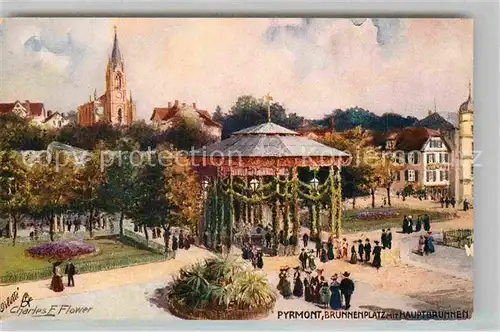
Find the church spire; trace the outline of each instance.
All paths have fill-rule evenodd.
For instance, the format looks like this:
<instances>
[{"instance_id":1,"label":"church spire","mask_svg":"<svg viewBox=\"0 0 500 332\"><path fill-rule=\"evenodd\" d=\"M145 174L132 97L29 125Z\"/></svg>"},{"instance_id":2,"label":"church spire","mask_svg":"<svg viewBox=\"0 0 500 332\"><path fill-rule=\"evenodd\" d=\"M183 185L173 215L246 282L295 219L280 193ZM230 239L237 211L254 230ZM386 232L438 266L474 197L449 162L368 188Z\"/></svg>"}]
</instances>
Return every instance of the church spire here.
<instances>
[{"instance_id":1,"label":"church spire","mask_svg":"<svg viewBox=\"0 0 500 332\"><path fill-rule=\"evenodd\" d=\"M117 28L115 24L114 29L114 39L110 62L115 69L118 65L123 66L123 59L119 48L118 41L117 32Z\"/></svg>"},{"instance_id":2,"label":"church spire","mask_svg":"<svg viewBox=\"0 0 500 332\"><path fill-rule=\"evenodd\" d=\"M134 102L133 101L132 97L132 93L130 89L129 91L130 99L130 103Z\"/></svg>"},{"instance_id":3,"label":"church spire","mask_svg":"<svg viewBox=\"0 0 500 332\"><path fill-rule=\"evenodd\" d=\"M470 79L469 82L469 86L468 84L469 92L468 100L472 100L472 87Z\"/></svg>"}]
</instances>

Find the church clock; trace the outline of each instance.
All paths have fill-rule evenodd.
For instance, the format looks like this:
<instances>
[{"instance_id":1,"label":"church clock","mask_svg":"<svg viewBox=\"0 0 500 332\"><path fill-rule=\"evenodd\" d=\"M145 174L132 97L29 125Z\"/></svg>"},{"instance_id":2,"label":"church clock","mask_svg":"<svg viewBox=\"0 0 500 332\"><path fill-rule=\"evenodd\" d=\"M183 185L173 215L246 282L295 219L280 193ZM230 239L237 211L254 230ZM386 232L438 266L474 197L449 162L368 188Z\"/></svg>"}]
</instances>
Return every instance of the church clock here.
<instances>
[{"instance_id":1,"label":"church clock","mask_svg":"<svg viewBox=\"0 0 500 332\"><path fill-rule=\"evenodd\" d=\"M122 99L122 93L120 92L119 91L116 95L118 99Z\"/></svg>"}]
</instances>

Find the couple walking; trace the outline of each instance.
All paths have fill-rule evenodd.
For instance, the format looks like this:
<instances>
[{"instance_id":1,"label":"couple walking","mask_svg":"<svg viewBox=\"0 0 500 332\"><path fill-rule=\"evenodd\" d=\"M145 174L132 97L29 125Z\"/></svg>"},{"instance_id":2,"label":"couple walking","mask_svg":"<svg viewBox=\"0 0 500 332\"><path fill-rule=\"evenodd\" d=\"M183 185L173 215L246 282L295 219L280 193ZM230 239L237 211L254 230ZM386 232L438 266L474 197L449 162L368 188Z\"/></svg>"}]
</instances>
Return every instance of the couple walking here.
<instances>
[{"instance_id":1,"label":"couple walking","mask_svg":"<svg viewBox=\"0 0 500 332\"><path fill-rule=\"evenodd\" d=\"M330 308L334 310L338 310L342 308L342 301L344 304L344 308L349 311L351 298L355 288L354 283L349 277L350 275L347 271L342 274L343 278L339 283L338 279L338 275L334 274L332 277L332 282L329 287L330 295L329 304ZM324 296L327 297L328 295L328 290L323 290Z\"/></svg>"},{"instance_id":2,"label":"couple walking","mask_svg":"<svg viewBox=\"0 0 500 332\"><path fill-rule=\"evenodd\" d=\"M53 264L52 275L53 273L50 289L56 292L61 292L64 290L63 279L62 280L63 275L60 266L63 262L57 262ZM74 276L77 272L76 273L76 268L70 259L69 259L65 269L65 273L68 277L68 282L67 287L74 287L75 283L74 282Z\"/></svg>"}]
</instances>

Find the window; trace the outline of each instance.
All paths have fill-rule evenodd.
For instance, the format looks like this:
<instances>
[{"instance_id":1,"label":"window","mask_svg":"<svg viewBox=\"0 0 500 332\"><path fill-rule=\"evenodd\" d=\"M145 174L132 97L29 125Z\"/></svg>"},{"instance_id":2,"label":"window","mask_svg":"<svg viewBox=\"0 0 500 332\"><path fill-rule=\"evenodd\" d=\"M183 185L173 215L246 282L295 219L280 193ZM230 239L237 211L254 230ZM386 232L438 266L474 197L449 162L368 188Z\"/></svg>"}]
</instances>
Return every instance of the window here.
<instances>
[{"instance_id":1,"label":"window","mask_svg":"<svg viewBox=\"0 0 500 332\"><path fill-rule=\"evenodd\" d=\"M471 167L471 177L473 177L474 171L473 170L474 168L472 164Z\"/></svg>"},{"instance_id":2,"label":"window","mask_svg":"<svg viewBox=\"0 0 500 332\"><path fill-rule=\"evenodd\" d=\"M431 139L430 143L430 147L433 148L442 148L442 141L439 139Z\"/></svg>"},{"instance_id":3,"label":"window","mask_svg":"<svg viewBox=\"0 0 500 332\"><path fill-rule=\"evenodd\" d=\"M120 123L121 125L122 121L122 109L119 109L118 112L118 123Z\"/></svg>"},{"instance_id":4,"label":"window","mask_svg":"<svg viewBox=\"0 0 500 332\"><path fill-rule=\"evenodd\" d=\"M435 154L433 153L429 153L425 156L427 157L427 162L428 164L433 163L435 163Z\"/></svg>"},{"instance_id":5,"label":"window","mask_svg":"<svg viewBox=\"0 0 500 332\"><path fill-rule=\"evenodd\" d=\"M440 155L439 162L442 163L448 163L449 161L449 157L448 153L441 153Z\"/></svg>"},{"instance_id":6,"label":"window","mask_svg":"<svg viewBox=\"0 0 500 332\"><path fill-rule=\"evenodd\" d=\"M448 171L444 170L440 170L440 181L448 181L449 177Z\"/></svg>"},{"instance_id":7,"label":"window","mask_svg":"<svg viewBox=\"0 0 500 332\"><path fill-rule=\"evenodd\" d=\"M413 182L416 180L415 171L413 170L408 170L408 181Z\"/></svg>"},{"instance_id":8,"label":"window","mask_svg":"<svg viewBox=\"0 0 500 332\"><path fill-rule=\"evenodd\" d=\"M412 151L407 154L407 160L409 164L417 164L418 162L418 152L416 152Z\"/></svg>"},{"instance_id":9,"label":"window","mask_svg":"<svg viewBox=\"0 0 500 332\"><path fill-rule=\"evenodd\" d=\"M393 180L396 181L400 181L401 179L400 173L399 171L395 171L393 174Z\"/></svg>"}]
</instances>

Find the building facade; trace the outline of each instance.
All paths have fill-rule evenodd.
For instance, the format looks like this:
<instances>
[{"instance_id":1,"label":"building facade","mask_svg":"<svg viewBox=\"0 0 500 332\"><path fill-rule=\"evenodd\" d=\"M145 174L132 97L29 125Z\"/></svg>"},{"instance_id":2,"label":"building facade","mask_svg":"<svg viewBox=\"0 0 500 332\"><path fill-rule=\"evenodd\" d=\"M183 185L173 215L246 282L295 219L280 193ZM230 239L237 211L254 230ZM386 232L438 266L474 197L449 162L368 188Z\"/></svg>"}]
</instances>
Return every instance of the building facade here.
<instances>
[{"instance_id":1,"label":"building facade","mask_svg":"<svg viewBox=\"0 0 500 332\"><path fill-rule=\"evenodd\" d=\"M469 95L467 100L463 103L461 105L459 109L459 145L458 143L459 151L459 176L458 197L458 201L462 203L465 198L470 202L473 202L473 185L474 163L474 150L473 127L473 121L474 111L472 95L472 88L469 84Z\"/></svg>"},{"instance_id":2,"label":"building facade","mask_svg":"<svg viewBox=\"0 0 500 332\"><path fill-rule=\"evenodd\" d=\"M44 120L43 123L43 127L47 129L59 129L69 124L70 120L62 113L58 112L54 112L49 110L48 112L47 110L47 116Z\"/></svg>"},{"instance_id":3,"label":"building facade","mask_svg":"<svg viewBox=\"0 0 500 332\"><path fill-rule=\"evenodd\" d=\"M40 102L30 102L28 99L23 102L18 100L12 103L0 103L0 114L12 113L17 115L23 118L27 118L34 124L38 125L42 125L44 121L47 117L47 113L45 109L44 104Z\"/></svg>"},{"instance_id":4,"label":"building facade","mask_svg":"<svg viewBox=\"0 0 500 332\"><path fill-rule=\"evenodd\" d=\"M109 123L115 125L130 125L135 119L135 114L136 110L131 91L127 95L127 83L123 58L119 47L116 26L115 28L114 39L112 51L106 68L105 79L105 93L98 98L96 90L94 90L94 94L89 97L89 101L83 104L78 107L78 123L82 126L90 126L98 122Z\"/></svg>"},{"instance_id":5,"label":"building facade","mask_svg":"<svg viewBox=\"0 0 500 332\"><path fill-rule=\"evenodd\" d=\"M154 108L152 115L150 119L154 127L163 130L169 130L175 123L175 119L179 116L194 117L195 120L199 122L203 129L211 136L220 140L222 132L222 125L213 120L208 111L204 110L198 109L196 103L189 104L181 103L176 99L174 103L168 102L168 107L160 107Z\"/></svg>"},{"instance_id":6,"label":"building facade","mask_svg":"<svg viewBox=\"0 0 500 332\"><path fill-rule=\"evenodd\" d=\"M409 185L416 189L424 189L428 196L433 199L439 199L442 197L452 197L450 186L451 155L452 150L448 142L445 140L440 131L421 127L410 127L402 130L398 133L394 133L388 136L385 146L386 151L392 152L396 161L403 165L403 170L394 173L394 182L392 186L393 190L400 191Z\"/></svg>"}]
</instances>

